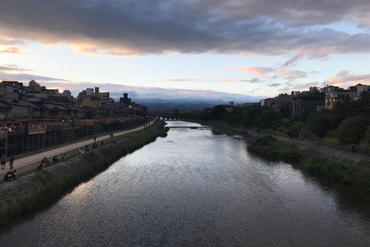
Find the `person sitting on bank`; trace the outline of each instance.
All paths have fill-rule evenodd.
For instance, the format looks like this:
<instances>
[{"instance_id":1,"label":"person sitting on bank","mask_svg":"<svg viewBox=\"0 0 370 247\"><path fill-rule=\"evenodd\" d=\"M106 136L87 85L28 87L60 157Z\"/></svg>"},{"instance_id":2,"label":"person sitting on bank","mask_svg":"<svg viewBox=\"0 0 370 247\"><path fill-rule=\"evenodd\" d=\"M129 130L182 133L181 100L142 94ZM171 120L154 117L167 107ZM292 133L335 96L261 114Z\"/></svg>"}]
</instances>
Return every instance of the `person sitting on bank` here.
<instances>
[{"instance_id":1,"label":"person sitting on bank","mask_svg":"<svg viewBox=\"0 0 370 247\"><path fill-rule=\"evenodd\" d=\"M10 172L7 172L4 176L4 180L9 182L13 180L12 172L8 171Z\"/></svg>"},{"instance_id":2,"label":"person sitting on bank","mask_svg":"<svg viewBox=\"0 0 370 247\"><path fill-rule=\"evenodd\" d=\"M96 143L92 146L95 150L97 147L98 147Z\"/></svg>"},{"instance_id":3,"label":"person sitting on bank","mask_svg":"<svg viewBox=\"0 0 370 247\"><path fill-rule=\"evenodd\" d=\"M84 152L80 147L78 151L82 154L84 154Z\"/></svg>"},{"instance_id":4,"label":"person sitting on bank","mask_svg":"<svg viewBox=\"0 0 370 247\"><path fill-rule=\"evenodd\" d=\"M55 164L59 163L59 158L58 160L57 156L58 155L54 156L52 160Z\"/></svg>"},{"instance_id":5,"label":"person sitting on bank","mask_svg":"<svg viewBox=\"0 0 370 247\"><path fill-rule=\"evenodd\" d=\"M48 157L44 157L44 158L41 162L42 164L49 165L50 163L48 159L46 158Z\"/></svg>"},{"instance_id":6,"label":"person sitting on bank","mask_svg":"<svg viewBox=\"0 0 370 247\"><path fill-rule=\"evenodd\" d=\"M89 152L90 150L88 145L86 145L85 148L85 152Z\"/></svg>"},{"instance_id":7,"label":"person sitting on bank","mask_svg":"<svg viewBox=\"0 0 370 247\"><path fill-rule=\"evenodd\" d=\"M104 146L104 141L101 141L101 146Z\"/></svg>"},{"instance_id":8,"label":"person sitting on bank","mask_svg":"<svg viewBox=\"0 0 370 247\"><path fill-rule=\"evenodd\" d=\"M66 157L65 159L66 154L65 153L61 155L61 161L66 161Z\"/></svg>"},{"instance_id":9,"label":"person sitting on bank","mask_svg":"<svg viewBox=\"0 0 370 247\"><path fill-rule=\"evenodd\" d=\"M43 166L43 163L39 163L41 164L37 167L37 171L41 171L40 172L45 170Z\"/></svg>"},{"instance_id":10,"label":"person sitting on bank","mask_svg":"<svg viewBox=\"0 0 370 247\"><path fill-rule=\"evenodd\" d=\"M19 178L18 174L16 174L16 170L15 169L12 173L13 180L15 180Z\"/></svg>"}]
</instances>

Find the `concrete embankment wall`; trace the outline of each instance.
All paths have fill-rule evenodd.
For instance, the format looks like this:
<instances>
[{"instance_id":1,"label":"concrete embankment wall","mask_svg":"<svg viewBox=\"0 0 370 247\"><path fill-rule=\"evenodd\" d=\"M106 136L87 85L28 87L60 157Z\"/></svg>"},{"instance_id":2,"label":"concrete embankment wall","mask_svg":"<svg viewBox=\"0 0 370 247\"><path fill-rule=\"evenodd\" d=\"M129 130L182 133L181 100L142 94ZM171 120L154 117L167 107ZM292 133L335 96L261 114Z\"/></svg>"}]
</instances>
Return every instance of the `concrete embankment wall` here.
<instances>
[{"instance_id":1,"label":"concrete embankment wall","mask_svg":"<svg viewBox=\"0 0 370 247\"><path fill-rule=\"evenodd\" d=\"M48 200L59 197L82 182L86 181L107 168L116 161L127 154L132 152L153 141L164 132L164 123L160 121L156 121L151 127L136 133L130 133L130 137L126 137L115 144L110 144L106 146L58 164L47 168L45 172L35 172L8 183L3 183L0 187L0 227L11 219L23 213L31 210Z\"/></svg>"}]
</instances>

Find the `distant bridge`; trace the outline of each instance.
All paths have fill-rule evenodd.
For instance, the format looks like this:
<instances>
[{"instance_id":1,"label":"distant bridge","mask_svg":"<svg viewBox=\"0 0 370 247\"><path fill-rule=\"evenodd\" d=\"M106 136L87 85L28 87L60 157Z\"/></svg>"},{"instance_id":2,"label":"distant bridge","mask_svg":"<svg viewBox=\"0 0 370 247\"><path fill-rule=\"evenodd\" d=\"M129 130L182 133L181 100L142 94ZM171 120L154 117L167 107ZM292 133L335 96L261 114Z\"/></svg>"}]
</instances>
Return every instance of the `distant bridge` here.
<instances>
[{"instance_id":1,"label":"distant bridge","mask_svg":"<svg viewBox=\"0 0 370 247\"><path fill-rule=\"evenodd\" d=\"M177 115L168 114L164 115L155 116L156 119L169 120L178 120L181 118Z\"/></svg>"}]
</instances>

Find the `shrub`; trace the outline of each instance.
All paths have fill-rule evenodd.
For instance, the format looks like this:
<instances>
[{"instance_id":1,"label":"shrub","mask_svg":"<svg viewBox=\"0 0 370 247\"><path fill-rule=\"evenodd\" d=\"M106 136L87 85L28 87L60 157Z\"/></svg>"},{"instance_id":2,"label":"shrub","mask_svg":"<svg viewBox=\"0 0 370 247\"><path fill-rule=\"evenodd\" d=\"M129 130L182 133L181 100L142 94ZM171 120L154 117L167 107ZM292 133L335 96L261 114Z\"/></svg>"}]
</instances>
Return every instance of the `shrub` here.
<instances>
[{"instance_id":1,"label":"shrub","mask_svg":"<svg viewBox=\"0 0 370 247\"><path fill-rule=\"evenodd\" d=\"M326 134L330 128L330 120L324 117L321 117L317 119L313 122L312 128L312 132L319 137L323 138L324 136L325 138Z\"/></svg>"},{"instance_id":2,"label":"shrub","mask_svg":"<svg viewBox=\"0 0 370 247\"><path fill-rule=\"evenodd\" d=\"M368 123L367 119L363 117L351 117L342 121L339 125L337 129L337 134L338 138L341 142L345 144L356 143L360 143L360 141L364 138Z\"/></svg>"}]
</instances>

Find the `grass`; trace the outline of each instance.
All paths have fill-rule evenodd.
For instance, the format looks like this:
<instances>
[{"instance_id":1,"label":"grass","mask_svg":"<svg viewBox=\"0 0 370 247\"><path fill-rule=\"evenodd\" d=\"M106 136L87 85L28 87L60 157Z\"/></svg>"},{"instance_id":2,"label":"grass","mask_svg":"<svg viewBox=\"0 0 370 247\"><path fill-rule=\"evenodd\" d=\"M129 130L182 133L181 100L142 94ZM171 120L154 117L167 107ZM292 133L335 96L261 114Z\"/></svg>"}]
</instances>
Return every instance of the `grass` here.
<instances>
[{"instance_id":1,"label":"grass","mask_svg":"<svg viewBox=\"0 0 370 247\"><path fill-rule=\"evenodd\" d=\"M309 171L329 177L342 182L344 184L358 186L370 191L370 173L364 171L360 171L356 168L348 167L340 163L331 161L327 158L315 156L311 157L308 156L296 148L293 144L289 144L279 141L272 136L264 136L251 143L248 147L248 150L252 153L269 160L276 161L280 160L297 165Z\"/></svg>"}]
</instances>

